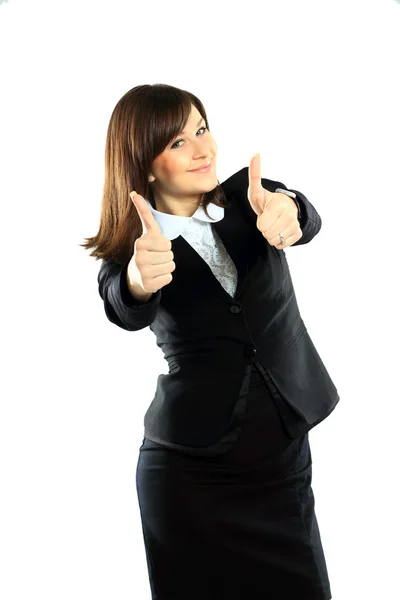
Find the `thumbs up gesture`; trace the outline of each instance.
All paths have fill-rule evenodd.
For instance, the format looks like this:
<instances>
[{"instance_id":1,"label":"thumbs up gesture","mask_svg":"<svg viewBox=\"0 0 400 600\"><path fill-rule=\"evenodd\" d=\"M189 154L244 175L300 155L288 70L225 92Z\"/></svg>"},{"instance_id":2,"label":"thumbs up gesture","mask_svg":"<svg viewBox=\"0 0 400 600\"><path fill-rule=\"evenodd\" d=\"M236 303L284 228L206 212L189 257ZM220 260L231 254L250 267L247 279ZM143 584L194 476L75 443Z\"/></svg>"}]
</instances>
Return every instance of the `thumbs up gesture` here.
<instances>
[{"instance_id":1,"label":"thumbs up gesture","mask_svg":"<svg viewBox=\"0 0 400 600\"><path fill-rule=\"evenodd\" d=\"M129 263L127 271L127 275L130 285L139 287L144 293L153 294L172 281L172 272L176 267L173 260L174 256L171 249L172 245L170 240L162 235L162 230L154 218L148 205L143 197L135 192L131 192L130 196L137 210L142 223L143 231L142 236L135 241L134 248L134 253Z\"/></svg>"},{"instance_id":2,"label":"thumbs up gesture","mask_svg":"<svg viewBox=\"0 0 400 600\"><path fill-rule=\"evenodd\" d=\"M282 249L295 243L302 237L302 233L298 219L298 209L294 200L287 195L282 193L273 193L262 187L261 178L261 172L260 155L257 154L250 160L249 175L248 200L255 213L258 215L257 222L257 227L270 244L278 249ZM285 243L282 243L279 233L285 238Z\"/></svg>"}]
</instances>

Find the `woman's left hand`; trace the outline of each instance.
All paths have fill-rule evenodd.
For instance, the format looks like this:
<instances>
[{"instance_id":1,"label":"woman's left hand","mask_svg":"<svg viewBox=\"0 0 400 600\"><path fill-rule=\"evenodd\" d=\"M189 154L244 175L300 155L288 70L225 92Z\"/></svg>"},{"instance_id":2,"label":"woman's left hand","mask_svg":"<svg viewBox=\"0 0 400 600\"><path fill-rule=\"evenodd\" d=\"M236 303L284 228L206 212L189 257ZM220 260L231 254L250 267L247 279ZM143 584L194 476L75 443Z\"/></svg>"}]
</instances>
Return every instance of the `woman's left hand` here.
<instances>
[{"instance_id":1,"label":"woman's left hand","mask_svg":"<svg viewBox=\"0 0 400 600\"><path fill-rule=\"evenodd\" d=\"M294 200L287 195L282 193L271 192L262 187L261 178L261 166L260 155L256 154L250 161L249 174L249 178L248 199L253 210L258 215L257 222L257 227L270 244L278 249L283 249L295 243L302 237L302 233L298 219L298 209ZM282 244L279 234L281 233L286 240L285 244Z\"/></svg>"}]
</instances>

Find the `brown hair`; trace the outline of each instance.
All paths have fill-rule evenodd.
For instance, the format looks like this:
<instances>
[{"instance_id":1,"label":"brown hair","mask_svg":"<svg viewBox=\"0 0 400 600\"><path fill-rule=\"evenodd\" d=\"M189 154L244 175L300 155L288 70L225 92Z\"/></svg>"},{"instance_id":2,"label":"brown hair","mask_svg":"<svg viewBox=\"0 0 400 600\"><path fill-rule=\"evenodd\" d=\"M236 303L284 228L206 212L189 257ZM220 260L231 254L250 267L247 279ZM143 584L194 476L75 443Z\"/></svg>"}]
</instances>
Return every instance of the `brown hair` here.
<instances>
[{"instance_id":1,"label":"brown hair","mask_svg":"<svg viewBox=\"0 0 400 600\"><path fill-rule=\"evenodd\" d=\"M142 223L129 194L133 190L148 200L156 208L152 191L148 179L154 160L179 133L184 127L191 113L192 104L196 107L205 120L208 130L209 125L204 107L200 100L190 92L165 84L135 86L121 98L113 110L107 131L105 153L105 173L99 230L96 235L80 245L87 249L96 248L89 254L97 259L110 260L122 264L132 257L134 250L134 243L142 234ZM207 206L210 202L223 207L227 205L227 199L223 190L219 183L216 187L203 195L202 205L208 217Z\"/></svg>"}]
</instances>

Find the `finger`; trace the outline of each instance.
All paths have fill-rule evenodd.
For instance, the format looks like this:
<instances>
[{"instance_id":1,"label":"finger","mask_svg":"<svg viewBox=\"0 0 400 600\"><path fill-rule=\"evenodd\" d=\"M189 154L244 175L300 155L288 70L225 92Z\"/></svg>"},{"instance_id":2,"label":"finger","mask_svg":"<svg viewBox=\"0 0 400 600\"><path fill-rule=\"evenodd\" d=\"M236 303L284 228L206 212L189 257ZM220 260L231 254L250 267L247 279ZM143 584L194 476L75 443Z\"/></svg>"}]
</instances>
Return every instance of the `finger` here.
<instances>
[{"instance_id":1,"label":"finger","mask_svg":"<svg viewBox=\"0 0 400 600\"><path fill-rule=\"evenodd\" d=\"M279 235L275 238L274 243L270 244L276 247L276 248L282 250L280 249L286 248L290 246L295 243L298 239L300 239L296 234L293 234L289 235L283 235L285 241L283 244L282 242Z\"/></svg>"},{"instance_id":2,"label":"finger","mask_svg":"<svg viewBox=\"0 0 400 600\"><path fill-rule=\"evenodd\" d=\"M269 235L267 236L264 230L263 235L270 245L274 246L278 249L282 249L287 247L293 244L297 241L302 237L302 232L296 229L294 231L293 228L288 227L280 232L285 240L283 244L279 234L273 236Z\"/></svg>"},{"instance_id":3,"label":"finger","mask_svg":"<svg viewBox=\"0 0 400 600\"><path fill-rule=\"evenodd\" d=\"M169 263L174 260L174 253L170 250L165 251L163 250L158 250L157 248L151 247L150 249L142 248L142 250L146 250L146 252L140 254L140 261L138 254L137 260L137 264L148 264L155 265ZM153 238L154 240L157 238Z\"/></svg>"},{"instance_id":4,"label":"finger","mask_svg":"<svg viewBox=\"0 0 400 600\"><path fill-rule=\"evenodd\" d=\"M261 163L260 154L256 153L252 158L250 162L249 171L249 179L248 198L251 205L256 214L260 215L262 211L260 208L258 201L263 199L264 193L264 188L262 187L261 176Z\"/></svg>"},{"instance_id":5,"label":"finger","mask_svg":"<svg viewBox=\"0 0 400 600\"><path fill-rule=\"evenodd\" d=\"M290 220L286 214L279 214L276 209L274 209L267 212L263 212L261 216L258 217L257 222L257 228L262 231L264 236L271 243L281 233L285 236L285 231L289 233L289 228L291 224ZM291 230L294 228L291 226Z\"/></svg>"},{"instance_id":6,"label":"finger","mask_svg":"<svg viewBox=\"0 0 400 600\"><path fill-rule=\"evenodd\" d=\"M141 267L141 273L143 278L153 279L155 277L166 275L173 272L176 268L176 265L174 261L170 261L167 263L162 263L154 265L152 264L146 264Z\"/></svg>"},{"instance_id":7,"label":"finger","mask_svg":"<svg viewBox=\"0 0 400 600\"><path fill-rule=\"evenodd\" d=\"M143 230L143 234L148 233L154 235L162 235L161 229L159 225L152 214L150 209L147 203L142 196L134 192L131 192L130 195L133 202L137 210L142 223Z\"/></svg>"}]
</instances>

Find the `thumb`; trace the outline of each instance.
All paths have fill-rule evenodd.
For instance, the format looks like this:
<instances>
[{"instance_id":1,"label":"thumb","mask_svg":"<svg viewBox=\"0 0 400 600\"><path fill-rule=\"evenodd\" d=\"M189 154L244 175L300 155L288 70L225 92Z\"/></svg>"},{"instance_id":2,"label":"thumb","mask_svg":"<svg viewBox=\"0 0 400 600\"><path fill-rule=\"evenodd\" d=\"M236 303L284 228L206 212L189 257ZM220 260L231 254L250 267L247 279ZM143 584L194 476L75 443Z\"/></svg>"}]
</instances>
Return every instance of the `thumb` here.
<instances>
[{"instance_id":1,"label":"thumb","mask_svg":"<svg viewBox=\"0 0 400 600\"><path fill-rule=\"evenodd\" d=\"M152 214L150 209L147 203L142 196L133 191L129 194L136 208L142 223L143 231L142 235L147 233L153 235L162 235L161 229L159 225Z\"/></svg>"},{"instance_id":2,"label":"thumb","mask_svg":"<svg viewBox=\"0 0 400 600\"><path fill-rule=\"evenodd\" d=\"M264 199L265 191L262 185L261 176L261 164L260 153L255 153L250 161L248 177L249 181L248 190L248 200L254 212L259 216L261 215L265 207L260 205L265 203Z\"/></svg>"}]
</instances>

